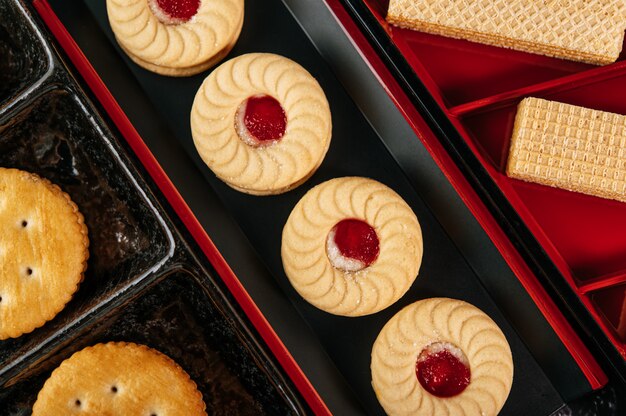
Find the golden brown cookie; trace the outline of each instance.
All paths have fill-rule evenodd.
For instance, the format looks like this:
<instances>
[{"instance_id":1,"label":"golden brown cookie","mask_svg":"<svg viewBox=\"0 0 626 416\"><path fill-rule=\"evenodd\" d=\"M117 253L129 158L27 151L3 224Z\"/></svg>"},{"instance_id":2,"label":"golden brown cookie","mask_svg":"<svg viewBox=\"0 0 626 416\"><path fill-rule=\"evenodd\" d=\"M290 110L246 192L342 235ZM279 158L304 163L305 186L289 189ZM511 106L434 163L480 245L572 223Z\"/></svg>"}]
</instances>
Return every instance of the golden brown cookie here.
<instances>
[{"instance_id":1,"label":"golden brown cookie","mask_svg":"<svg viewBox=\"0 0 626 416\"><path fill-rule=\"evenodd\" d=\"M243 24L244 8L244 0L107 0L107 12L111 27L120 46L135 63L153 72L170 76L187 76L196 74L213 66L227 55L237 41Z\"/></svg>"},{"instance_id":2,"label":"golden brown cookie","mask_svg":"<svg viewBox=\"0 0 626 416\"><path fill-rule=\"evenodd\" d=\"M323 91L315 79L300 65L282 56L265 53L254 53L240 56L223 63L208 76L196 95L191 113L191 129L195 145L201 158L216 175L228 185L242 192L257 195L267 195L283 193L303 183L318 169L330 145L332 125L329 106Z\"/></svg>"},{"instance_id":3,"label":"golden brown cookie","mask_svg":"<svg viewBox=\"0 0 626 416\"><path fill-rule=\"evenodd\" d=\"M71 415L92 416L115 415L164 416L193 416L206 415L204 401L195 383L179 365L162 353L143 345L121 342L112 342L104 344L98 344L75 353L54 371L41 390L33 407L33 416L62 416Z\"/></svg>"},{"instance_id":4,"label":"golden brown cookie","mask_svg":"<svg viewBox=\"0 0 626 416\"><path fill-rule=\"evenodd\" d=\"M360 316L375 313L391 305L406 293L418 274L423 252L422 234L418 220L412 210L400 196L388 187L374 180L358 177L345 177L330 180L313 188L300 200L291 213L283 230L281 251L284 270L292 285L308 302L321 309L334 314L348 316Z\"/></svg>"},{"instance_id":5,"label":"golden brown cookie","mask_svg":"<svg viewBox=\"0 0 626 416\"><path fill-rule=\"evenodd\" d=\"M416 302L399 311L383 328L373 346L371 363L372 385L379 401L389 415L457 415L496 416L503 406L511 389L513 374L513 363L510 348L503 333L490 317L474 306L463 301L446 298L433 298Z\"/></svg>"},{"instance_id":6,"label":"golden brown cookie","mask_svg":"<svg viewBox=\"0 0 626 416\"><path fill-rule=\"evenodd\" d=\"M20 336L39 327L60 312L78 288L87 265L89 243L83 217L68 195L57 186L34 174L14 169L0 168L0 339Z\"/></svg>"}]
</instances>

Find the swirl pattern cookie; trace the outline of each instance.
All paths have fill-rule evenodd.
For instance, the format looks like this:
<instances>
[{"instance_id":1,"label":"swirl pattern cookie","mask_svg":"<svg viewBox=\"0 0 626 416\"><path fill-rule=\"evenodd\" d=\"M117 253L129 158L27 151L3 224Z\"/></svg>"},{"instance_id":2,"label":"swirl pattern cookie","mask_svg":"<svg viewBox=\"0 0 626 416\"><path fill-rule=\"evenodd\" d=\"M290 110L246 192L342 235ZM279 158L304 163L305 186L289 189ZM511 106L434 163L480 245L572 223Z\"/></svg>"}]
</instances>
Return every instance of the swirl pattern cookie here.
<instances>
[{"instance_id":1,"label":"swirl pattern cookie","mask_svg":"<svg viewBox=\"0 0 626 416\"><path fill-rule=\"evenodd\" d=\"M208 76L196 94L191 114L191 128L194 142L200 156L210 169L222 180L230 186L242 192L257 195L266 195L283 193L303 183L317 170L329 148L332 128L330 109L323 91L315 79L300 65L282 56L264 53L254 53L240 56L222 64Z\"/></svg>"},{"instance_id":2,"label":"swirl pattern cookie","mask_svg":"<svg viewBox=\"0 0 626 416\"><path fill-rule=\"evenodd\" d=\"M107 11L111 27L120 46L134 62L146 69L163 75L176 76L187 76L199 73L214 65L226 56L238 39L243 24L244 8L244 0L107 0Z\"/></svg>"},{"instance_id":3,"label":"swirl pattern cookie","mask_svg":"<svg viewBox=\"0 0 626 416\"><path fill-rule=\"evenodd\" d=\"M375 313L391 305L406 293L418 274L423 252L423 245L420 225L413 211L399 195L385 185L370 179L358 177L346 177L329 180L313 188L300 200L291 213L283 230L281 255L285 272L294 288L311 304L330 313L347 316L360 316Z\"/></svg>"},{"instance_id":4,"label":"swirl pattern cookie","mask_svg":"<svg viewBox=\"0 0 626 416\"><path fill-rule=\"evenodd\" d=\"M463 415L490 416L497 415L505 403L511 388L513 376L513 363L510 348L504 335L497 325L483 312L469 303L447 298L434 298L416 302L399 311L383 328L373 346L371 363L372 385L379 401L389 415Z\"/></svg>"},{"instance_id":5,"label":"swirl pattern cookie","mask_svg":"<svg viewBox=\"0 0 626 416\"><path fill-rule=\"evenodd\" d=\"M0 340L19 336L41 326L61 311L77 290L87 266L89 243L83 217L68 195L57 186L34 174L15 169L0 168Z\"/></svg>"},{"instance_id":6,"label":"swirl pattern cookie","mask_svg":"<svg viewBox=\"0 0 626 416\"><path fill-rule=\"evenodd\" d=\"M55 369L39 393L32 412L33 416L44 415L134 415L157 416L206 416L204 400L195 383L183 369L166 355L143 345L121 342L110 342L89 347L77 352Z\"/></svg>"}]
</instances>

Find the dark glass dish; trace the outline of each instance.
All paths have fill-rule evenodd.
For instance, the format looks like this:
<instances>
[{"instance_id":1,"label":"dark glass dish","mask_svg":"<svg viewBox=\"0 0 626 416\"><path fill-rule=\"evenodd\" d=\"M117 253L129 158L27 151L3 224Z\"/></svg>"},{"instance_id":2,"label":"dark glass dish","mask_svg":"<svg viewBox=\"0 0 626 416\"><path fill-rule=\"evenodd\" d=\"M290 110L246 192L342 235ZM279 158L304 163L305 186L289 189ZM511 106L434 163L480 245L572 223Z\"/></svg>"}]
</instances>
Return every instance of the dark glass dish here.
<instances>
[{"instance_id":1,"label":"dark glass dish","mask_svg":"<svg viewBox=\"0 0 626 416\"><path fill-rule=\"evenodd\" d=\"M200 251L158 191L156 186L99 112L81 88L29 6L17 0L0 0L0 148L0 166L26 170L47 178L67 192L85 217L90 239L90 257L85 277L74 297L55 318L30 333L0 342L0 415L27 415L43 383L58 364L79 349L99 342L128 341L146 344L169 355L190 374L203 394L209 414L306 414L300 395L269 354L260 339L205 258L197 255ZM18 75L19 82L13 82L12 70Z\"/></svg>"},{"instance_id":2,"label":"dark glass dish","mask_svg":"<svg viewBox=\"0 0 626 416\"><path fill-rule=\"evenodd\" d=\"M52 66L51 52L38 31L34 28L34 23L27 15L24 5L2 0L0 4L0 108L7 106L12 98L15 103L19 101L18 96L27 96L29 92L37 88L51 72Z\"/></svg>"}]
</instances>

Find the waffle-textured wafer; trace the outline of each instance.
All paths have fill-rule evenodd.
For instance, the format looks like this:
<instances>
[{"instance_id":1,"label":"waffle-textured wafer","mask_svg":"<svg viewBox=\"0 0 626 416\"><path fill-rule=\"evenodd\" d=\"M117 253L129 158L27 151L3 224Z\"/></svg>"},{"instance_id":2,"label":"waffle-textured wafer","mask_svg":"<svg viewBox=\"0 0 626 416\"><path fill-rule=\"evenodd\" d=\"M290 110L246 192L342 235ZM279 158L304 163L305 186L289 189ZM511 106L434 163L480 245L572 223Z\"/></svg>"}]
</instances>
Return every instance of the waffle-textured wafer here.
<instances>
[{"instance_id":1,"label":"waffle-textured wafer","mask_svg":"<svg viewBox=\"0 0 626 416\"><path fill-rule=\"evenodd\" d=\"M626 116L535 98L526 98L519 105L513 132L507 168L507 175L514 178L592 195L626 202Z\"/></svg>"},{"instance_id":2,"label":"waffle-textured wafer","mask_svg":"<svg viewBox=\"0 0 626 416\"><path fill-rule=\"evenodd\" d=\"M391 0L386 20L395 25L425 32L555 57L599 65L613 63L618 57L622 47L626 25L626 3L622 0L573 0L569 1L553 0L544 1L528 0Z\"/></svg>"}]
</instances>

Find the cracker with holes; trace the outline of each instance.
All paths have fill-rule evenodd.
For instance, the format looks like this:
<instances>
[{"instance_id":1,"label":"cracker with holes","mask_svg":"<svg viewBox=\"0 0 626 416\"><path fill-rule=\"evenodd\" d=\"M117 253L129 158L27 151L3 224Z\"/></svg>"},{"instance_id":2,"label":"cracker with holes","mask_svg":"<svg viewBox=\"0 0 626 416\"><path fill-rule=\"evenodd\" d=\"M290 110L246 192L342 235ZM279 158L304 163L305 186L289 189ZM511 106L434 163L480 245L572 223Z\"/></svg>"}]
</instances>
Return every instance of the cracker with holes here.
<instances>
[{"instance_id":1,"label":"cracker with holes","mask_svg":"<svg viewBox=\"0 0 626 416\"><path fill-rule=\"evenodd\" d=\"M204 401L195 383L183 369L169 357L147 346L122 342L110 342L89 347L77 352L55 369L42 388L33 407L33 416L68 415L85 415L189 416L206 415Z\"/></svg>"},{"instance_id":2,"label":"cracker with holes","mask_svg":"<svg viewBox=\"0 0 626 416\"><path fill-rule=\"evenodd\" d=\"M34 174L15 169L0 168L0 340L17 337L43 325L61 311L77 290L87 266L89 240L83 216L74 202L58 186Z\"/></svg>"}]
</instances>

